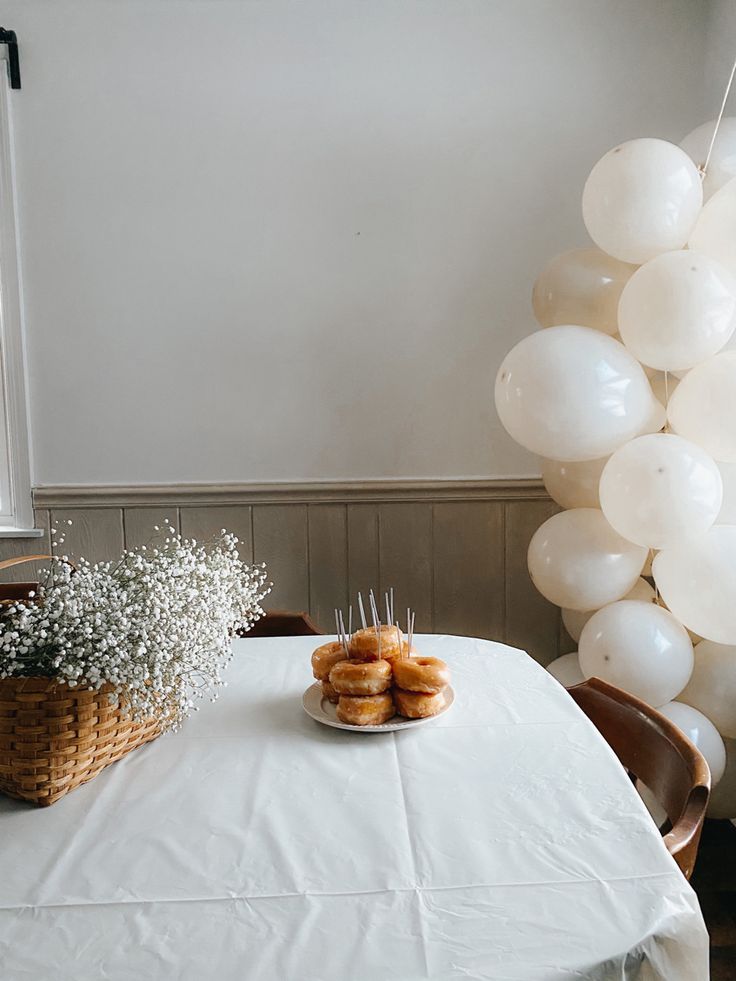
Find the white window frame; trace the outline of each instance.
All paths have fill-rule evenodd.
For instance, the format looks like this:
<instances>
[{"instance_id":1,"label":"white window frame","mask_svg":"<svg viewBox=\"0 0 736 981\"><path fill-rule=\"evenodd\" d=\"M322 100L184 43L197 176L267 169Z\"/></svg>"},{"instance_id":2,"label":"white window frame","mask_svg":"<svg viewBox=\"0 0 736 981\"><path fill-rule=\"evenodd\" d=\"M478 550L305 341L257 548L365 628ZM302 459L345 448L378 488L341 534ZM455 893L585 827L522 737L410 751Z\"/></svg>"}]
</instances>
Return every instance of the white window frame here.
<instances>
[{"instance_id":1,"label":"white window frame","mask_svg":"<svg viewBox=\"0 0 736 981\"><path fill-rule=\"evenodd\" d=\"M10 87L7 69L7 49L0 45L0 537L39 537L43 531L34 529L31 476L31 463L22 308L21 272L18 243L11 100L14 94Z\"/></svg>"}]
</instances>

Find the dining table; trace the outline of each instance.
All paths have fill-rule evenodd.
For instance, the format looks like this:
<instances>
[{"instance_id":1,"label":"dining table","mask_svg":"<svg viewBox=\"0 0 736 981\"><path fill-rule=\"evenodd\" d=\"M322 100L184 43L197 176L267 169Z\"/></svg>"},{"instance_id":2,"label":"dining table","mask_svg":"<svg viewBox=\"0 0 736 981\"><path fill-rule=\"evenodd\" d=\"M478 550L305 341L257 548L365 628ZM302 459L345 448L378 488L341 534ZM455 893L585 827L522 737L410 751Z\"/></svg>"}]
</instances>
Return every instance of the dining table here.
<instances>
[{"instance_id":1,"label":"dining table","mask_svg":"<svg viewBox=\"0 0 736 981\"><path fill-rule=\"evenodd\" d=\"M246 638L236 640L220 699L203 705L181 728L130 754L47 809L0 797L0 978L7 981L449 981L551 981L559 979L701 981L708 979L708 937L695 893L673 861L633 784L607 744L560 684L525 652L494 641L424 633L413 642L422 655L442 658L450 666L455 699L449 711L424 725L386 732L346 731L320 724L303 711L302 696L312 683L310 652L328 637Z\"/></svg>"}]
</instances>

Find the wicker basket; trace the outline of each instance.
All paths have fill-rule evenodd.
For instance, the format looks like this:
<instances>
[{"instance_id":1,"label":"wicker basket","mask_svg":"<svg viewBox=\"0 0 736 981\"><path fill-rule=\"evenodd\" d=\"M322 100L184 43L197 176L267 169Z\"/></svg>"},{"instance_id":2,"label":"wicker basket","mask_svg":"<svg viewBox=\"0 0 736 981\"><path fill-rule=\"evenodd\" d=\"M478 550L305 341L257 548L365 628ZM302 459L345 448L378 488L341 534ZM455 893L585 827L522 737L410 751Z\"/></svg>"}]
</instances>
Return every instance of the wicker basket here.
<instances>
[{"instance_id":1,"label":"wicker basket","mask_svg":"<svg viewBox=\"0 0 736 981\"><path fill-rule=\"evenodd\" d=\"M92 779L105 767L139 746L158 737L161 724L156 719L134 722L118 704L111 704L108 696L110 685L96 690L70 688L66 683L44 677L0 679L0 791L12 797L29 801L40 806L48 806L79 785ZM24 597L36 584L0 584L0 602ZM30 556L0 562L0 570L23 562L43 560L50 556Z\"/></svg>"}]
</instances>

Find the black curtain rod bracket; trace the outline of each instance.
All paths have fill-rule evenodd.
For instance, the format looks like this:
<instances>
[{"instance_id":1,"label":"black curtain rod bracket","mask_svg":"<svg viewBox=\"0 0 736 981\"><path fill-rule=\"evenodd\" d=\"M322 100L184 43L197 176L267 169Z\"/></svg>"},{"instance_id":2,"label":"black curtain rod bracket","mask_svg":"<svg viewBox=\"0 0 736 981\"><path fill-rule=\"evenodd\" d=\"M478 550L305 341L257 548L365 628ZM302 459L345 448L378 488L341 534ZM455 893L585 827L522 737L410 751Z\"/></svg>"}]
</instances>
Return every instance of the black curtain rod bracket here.
<instances>
[{"instance_id":1,"label":"black curtain rod bracket","mask_svg":"<svg viewBox=\"0 0 736 981\"><path fill-rule=\"evenodd\" d=\"M21 85L18 43L15 31L0 27L0 44L7 44L8 52L8 73L11 89L20 89Z\"/></svg>"}]
</instances>

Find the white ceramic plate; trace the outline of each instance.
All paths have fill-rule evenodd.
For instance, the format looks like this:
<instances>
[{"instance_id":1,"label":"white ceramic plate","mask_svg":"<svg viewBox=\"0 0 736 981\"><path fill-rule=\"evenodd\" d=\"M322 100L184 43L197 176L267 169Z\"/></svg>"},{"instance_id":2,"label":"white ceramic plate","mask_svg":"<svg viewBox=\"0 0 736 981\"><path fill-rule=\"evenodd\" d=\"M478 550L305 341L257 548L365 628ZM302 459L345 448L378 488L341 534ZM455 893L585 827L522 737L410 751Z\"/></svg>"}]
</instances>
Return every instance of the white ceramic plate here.
<instances>
[{"instance_id":1,"label":"white ceramic plate","mask_svg":"<svg viewBox=\"0 0 736 981\"><path fill-rule=\"evenodd\" d=\"M448 686L445 705L440 712L428 717L416 719L409 719L396 715L386 722L379 725L358 726L344 723L338 720L336 713L336 706L327 699L322 696L321 684L317 682L309 687L303 695L303 706L306 713L318 722L331 727L358 732L391 732L411 728L428 723L446 713L451 707L454 701L454 692L451 686Z\"/></svg>"}]
</instances>

